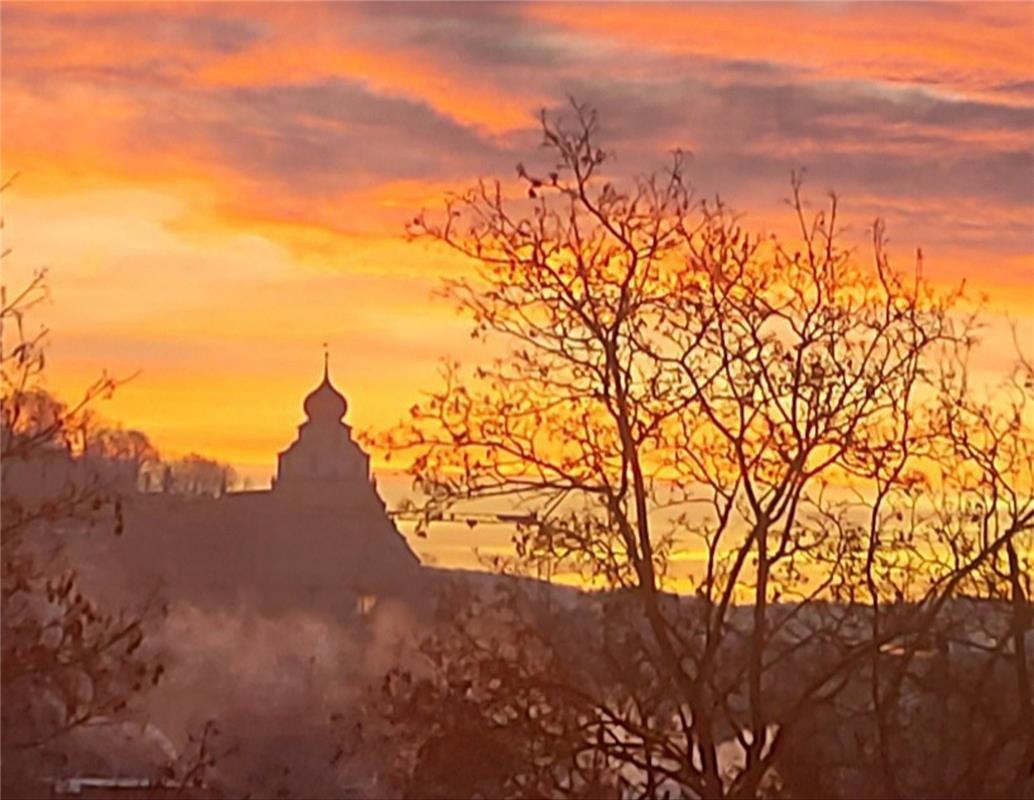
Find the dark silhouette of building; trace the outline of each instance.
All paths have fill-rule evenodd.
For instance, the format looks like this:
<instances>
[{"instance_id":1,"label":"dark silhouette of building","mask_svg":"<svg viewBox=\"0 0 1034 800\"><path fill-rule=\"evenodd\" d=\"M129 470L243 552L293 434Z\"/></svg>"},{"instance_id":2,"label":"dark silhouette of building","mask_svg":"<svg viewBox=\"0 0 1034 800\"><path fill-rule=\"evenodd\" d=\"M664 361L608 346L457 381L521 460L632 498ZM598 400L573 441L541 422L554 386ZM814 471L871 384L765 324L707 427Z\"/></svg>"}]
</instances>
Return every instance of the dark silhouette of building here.
<instances>
[{"instance_id":1,"label":"dark silhouette of building","mask_svg":"<svg viewBox=\"0 0 1034 800\"><path fill-rule=\"evenodd\" d=\"M278 468L274 487L278 493L297 502L334 503L341 505L362 504L372 484L368 455L352 439L350 426L342 420L348 411L347 399L331 384L329 373L329 358L325 353L323 380L304 400L303 406L307 419L298 428L298 439L278 455Z\"/></svg>"},{"instance_id":2,"label":"dark silhouette of building","mask_svg":"<svg viewBox=\"0 0 1034 800\"><path fill-rule=\"evenodd\" d=\"M125 560L127 582L139 593L160 589L164 598L222 604L235 599L268 607L300 608L311 606L364 614L383 597L412 598L422 578L421 564L390 518L370 472L369 457L352 438L351 428L344 420L349 406L344 396L332 385L326 357L322 381L304 400L305 421L299 425L297 439L279 455L277 474L269 489L225 493L220 497L138 493L126 505L126 536L109 550L113 558Z\"/></svg>"}]
</instances>

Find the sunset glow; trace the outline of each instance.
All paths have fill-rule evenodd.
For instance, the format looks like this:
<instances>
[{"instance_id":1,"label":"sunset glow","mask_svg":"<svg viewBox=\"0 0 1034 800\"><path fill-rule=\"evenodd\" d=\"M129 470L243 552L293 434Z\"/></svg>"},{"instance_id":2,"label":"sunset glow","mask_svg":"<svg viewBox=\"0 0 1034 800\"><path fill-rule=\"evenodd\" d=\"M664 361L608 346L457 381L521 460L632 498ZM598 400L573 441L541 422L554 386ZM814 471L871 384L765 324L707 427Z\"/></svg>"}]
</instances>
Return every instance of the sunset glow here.
<instances>
[{"instance_id":1,"label":"sunset glow","mask_svg":"<svg viewBox=\"0 0 1034 800\"><path fill-rule=\"evenodd\" d=\"M117 375L140 374L100 409L106 416L147 431L164 452L205 452L264 482L300 418L300 399L318 377L321 341L329 341L335 378L351 399L350 421L359 429L390 427L434 376L438 357L480 353L450 306L430 299L439 278L467 267L445 252L403 240L406 219L482 175L510 176L517 161L533 163L538 153L537 111L561 108L570 94L599 108L622 170L660 166L673 146L693 152L689 172L703 195L718 192L762 229L782 226L789 170L806 166L814 198L835 187L858 242L876 214L886 217L895 257L906 264L921 245L928 274L945 282L966 278L1030 335L1034 279L1032 228L1032 8L1029 4L756 6L414 5L39 5L3 4L3 162L5 176L21 173L3 201L10 280L50 267L53 300L38 316L52 331L48 383L61 396L75 396L104 368ZM988 371L1007 365L1010 338L1001 324L989 333Z\"/></svg>"},{"instance_id":2,"label":"sunset glow","mask_svg":"<svg viewBox=\"0 0 1034 800\"><path fill-rule=\"evenodd\" d=\"M1 0L0 280L0 793L3 797L352 798L500 798L724 800L731 798L1034 798L1034 1L568 2L497 0L54 2Z\"/></svg>"}]
</instances>

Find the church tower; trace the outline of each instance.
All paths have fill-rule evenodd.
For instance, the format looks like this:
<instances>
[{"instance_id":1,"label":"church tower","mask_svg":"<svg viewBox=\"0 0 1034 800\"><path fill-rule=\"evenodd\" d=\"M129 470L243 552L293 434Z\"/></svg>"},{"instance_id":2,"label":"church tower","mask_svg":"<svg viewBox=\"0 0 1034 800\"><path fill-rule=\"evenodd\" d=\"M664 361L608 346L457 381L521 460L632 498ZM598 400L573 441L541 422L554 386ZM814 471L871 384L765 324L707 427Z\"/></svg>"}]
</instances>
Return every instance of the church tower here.
<instances>
[{"instance_id":1,"label":"church tower","mask_svg":"<svg viewBox=\"0 0 1034 800\"><path fill-rule=\"evenodd\" d=\"M366 502L377 496L371 484L369 457L352 438L351 428L344 420L348 407L347 399L332 385L329 374L329 356L324 352L324 369L322 382L304 399L303 408L307 418L298 428L298 437L288 448L279 454L275 490L278 494L285 493L304 495L304 499L351 505Z\"/></svg>"}]
</instances>

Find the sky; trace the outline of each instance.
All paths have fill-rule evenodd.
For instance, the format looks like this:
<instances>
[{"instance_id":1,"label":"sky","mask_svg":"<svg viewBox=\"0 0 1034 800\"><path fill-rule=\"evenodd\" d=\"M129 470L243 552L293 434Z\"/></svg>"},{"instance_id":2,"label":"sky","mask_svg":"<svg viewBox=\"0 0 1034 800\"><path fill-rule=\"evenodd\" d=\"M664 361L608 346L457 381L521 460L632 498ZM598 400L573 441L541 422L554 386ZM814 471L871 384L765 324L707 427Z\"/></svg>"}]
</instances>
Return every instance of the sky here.
<instances>
[{"instance_id":1,"label":"sky","mask_svg":"<svg viewBox=\"0 0 1034 800\"><path fill-rule=\"evenodd\" d=\"M992 323L980 365L989 375L1007 369L1011 353L1006 321L1015 321L1021 342L1034 338L1034 5L1028 4L514 4L36 4L2 3L2 174L19 176L3 197L5 283L17 284L38 267L49 268L52 297L36 317L50 329L47 386L64 397L75 397L104 369L119 376L140 373L99 410L109 418L146 431L165 453L205 452L263 484L302 418L301 399L320 380L323 341L329 343L333 378L350 400L349 422L362 431L389 428L434 380L441 356L472 360L482 352L450 305L431 296L439 281L468 267L430 244L405 241L404 222L482 176L513 177L515 163L541 159L538 113L562 111L571 96L600 110L602 139L628 173L663 167L673 147L690 151L689 176L701 194L719 194L760 230L786 225L790 170L804 168L814 200L835 189L858 242L877 215L887 220L893 259L907 265L921 245L928 276L945 284L963 279L989 296Z\"/></svg>"}]
</instances>

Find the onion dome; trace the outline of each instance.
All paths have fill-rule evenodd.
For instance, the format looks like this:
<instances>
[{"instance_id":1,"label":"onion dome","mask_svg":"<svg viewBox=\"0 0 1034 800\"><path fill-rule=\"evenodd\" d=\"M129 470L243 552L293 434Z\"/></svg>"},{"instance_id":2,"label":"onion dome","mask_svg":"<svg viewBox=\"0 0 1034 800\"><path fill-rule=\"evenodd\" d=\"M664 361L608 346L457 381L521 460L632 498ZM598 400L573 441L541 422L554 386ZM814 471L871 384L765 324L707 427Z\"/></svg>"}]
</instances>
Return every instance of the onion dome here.
<instances>
[{"instance_id":1,"label":"onion dome","mask_svg":"<svg viewBox=\"0 0 1034 800\"><path fill-rule=\"evenodd\" d=\"M331 383L329 377L329 356L325 353L324 375L321 384L305 398L303 405L304 410L309 420L313 422L339 422L346 414L348 407L347 400Z\"/></svg>"}]
</instances>

